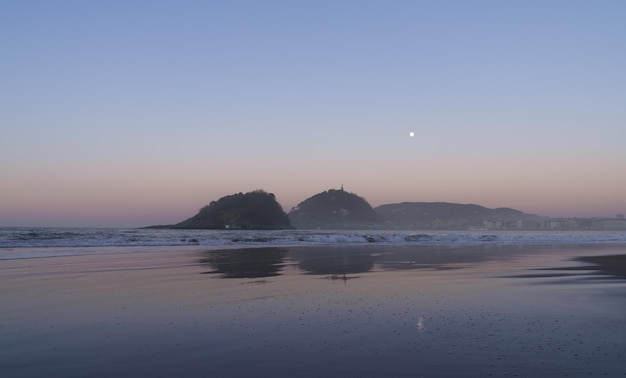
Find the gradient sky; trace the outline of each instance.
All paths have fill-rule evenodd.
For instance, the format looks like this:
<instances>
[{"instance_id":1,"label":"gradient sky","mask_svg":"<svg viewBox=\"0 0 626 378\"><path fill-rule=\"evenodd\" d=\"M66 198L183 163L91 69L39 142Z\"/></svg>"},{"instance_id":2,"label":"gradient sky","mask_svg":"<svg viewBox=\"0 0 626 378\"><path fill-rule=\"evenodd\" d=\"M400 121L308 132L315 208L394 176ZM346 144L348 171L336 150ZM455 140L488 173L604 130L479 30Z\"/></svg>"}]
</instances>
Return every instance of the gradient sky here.
<instances>
[{"instance_id":1,"label":"gradient sky","mask_svg":"<svg viewBox=\"0 0 626 378\"><path fill-rule=\"evenodd\" d=\"M612 216L626 209L626 1L527 0L513 1L111 1L52 1L0 0L0 226L139 226L179 222L195 214L199 208L226 195L260 188L273 193L286 211L313 194L340 186L367 199L372 206L405 201L442 201L506 207L547 216Z\"/></svg>"}]
</instances>

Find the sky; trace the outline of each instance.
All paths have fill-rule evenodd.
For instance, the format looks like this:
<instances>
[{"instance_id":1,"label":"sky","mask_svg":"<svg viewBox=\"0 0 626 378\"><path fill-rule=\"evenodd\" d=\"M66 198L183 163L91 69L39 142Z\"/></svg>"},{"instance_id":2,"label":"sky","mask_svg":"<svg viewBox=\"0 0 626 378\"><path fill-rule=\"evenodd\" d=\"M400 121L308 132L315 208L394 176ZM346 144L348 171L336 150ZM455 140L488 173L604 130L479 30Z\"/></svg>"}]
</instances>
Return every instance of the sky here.
<instances>
[{"instance_id":1,"label":"sky","mask_svg":"<svg viewBox=\"0 0 626 378\"><path fill-rule=\"evenodd\" d=\"M0 226L55 226L130 227L176 223L196 214L201 207L226 195L258 189L274 193L285 211L317 193L340 186L365 198L373 206L407 201L473 203L491 208L508 207L529 213L557 217L613 217L626 211L626 3L622 0L418 1L321 0L317 1L77 1L0 0Z\"/></svg>"}]
</instances>

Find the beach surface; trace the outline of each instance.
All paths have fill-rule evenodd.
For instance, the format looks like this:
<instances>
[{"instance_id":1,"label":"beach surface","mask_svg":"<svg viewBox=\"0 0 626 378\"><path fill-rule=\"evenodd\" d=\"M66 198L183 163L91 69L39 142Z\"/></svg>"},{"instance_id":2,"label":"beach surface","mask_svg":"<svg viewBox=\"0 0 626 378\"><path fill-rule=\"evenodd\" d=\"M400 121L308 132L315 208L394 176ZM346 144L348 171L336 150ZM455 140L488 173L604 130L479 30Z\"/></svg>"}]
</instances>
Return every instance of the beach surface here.
<instances>
[{"instance_id":1,"label":"beach surface","mask_svg":"<svg viewBox=\"0 0 626 378\"><path fill-rule=\"evenodd\" d=\"M1 260L0 375L4 377L116 377L145 376L228 377L354 377L545 376L626 376L626 294L625 265L626 245L513 245L284 247L150 251L7 260Z\"/></svg>"}]
</instances>

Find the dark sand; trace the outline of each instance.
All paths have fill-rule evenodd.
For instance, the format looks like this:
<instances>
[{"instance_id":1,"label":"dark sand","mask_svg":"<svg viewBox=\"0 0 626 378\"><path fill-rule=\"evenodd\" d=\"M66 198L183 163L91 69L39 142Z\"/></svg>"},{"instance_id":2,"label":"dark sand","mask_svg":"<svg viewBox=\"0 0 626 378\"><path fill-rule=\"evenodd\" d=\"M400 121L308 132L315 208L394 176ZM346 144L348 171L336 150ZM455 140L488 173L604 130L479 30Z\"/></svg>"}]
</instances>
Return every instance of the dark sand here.
<instances>
[{"instance_id":1,"label":"dark sand","mask_svg":"<svg viewBox=\"0 0 626 378\"><path fill-rule=\"evenodd\" d=\"M246 250L149 252L0 261L0 377L90 377L171 376L222 377L409 377L490 376L551 377L626 376L626 281L624 277L626 246L493 246L397 247L371 246L355 248L311 247L250 249Z\"/></svg>"}]
</instances>

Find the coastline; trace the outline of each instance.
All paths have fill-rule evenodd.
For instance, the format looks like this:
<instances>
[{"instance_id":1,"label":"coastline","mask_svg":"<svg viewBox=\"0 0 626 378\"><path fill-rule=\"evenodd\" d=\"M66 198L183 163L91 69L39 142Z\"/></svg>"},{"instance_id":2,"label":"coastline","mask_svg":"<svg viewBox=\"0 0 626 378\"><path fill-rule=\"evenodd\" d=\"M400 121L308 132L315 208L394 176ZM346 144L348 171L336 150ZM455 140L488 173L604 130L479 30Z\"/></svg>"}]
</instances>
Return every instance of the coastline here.
<instances>
[{"instance_id":1,"label":"coastline","mask_svg":"<svg viewBox=\"0 0 626 378\"><path fill-rule=\"evenodd\" d=\"M477 376L498 375L553 375L624 374L622 350L626 350L623 295L626 291L624 279L606 280L604 272L615 273L613 261L625 262L626 245L476 246L275 246L267 248L196 249L172 248L166 251L71 256L0 261L0 271L4 284L0 291L5 315L0 328L0 370L10 377L31 376L129 376L159 374L224 377L281 375L286 376L459 376L471 371Z\"/></svg>"}]
</instances>

